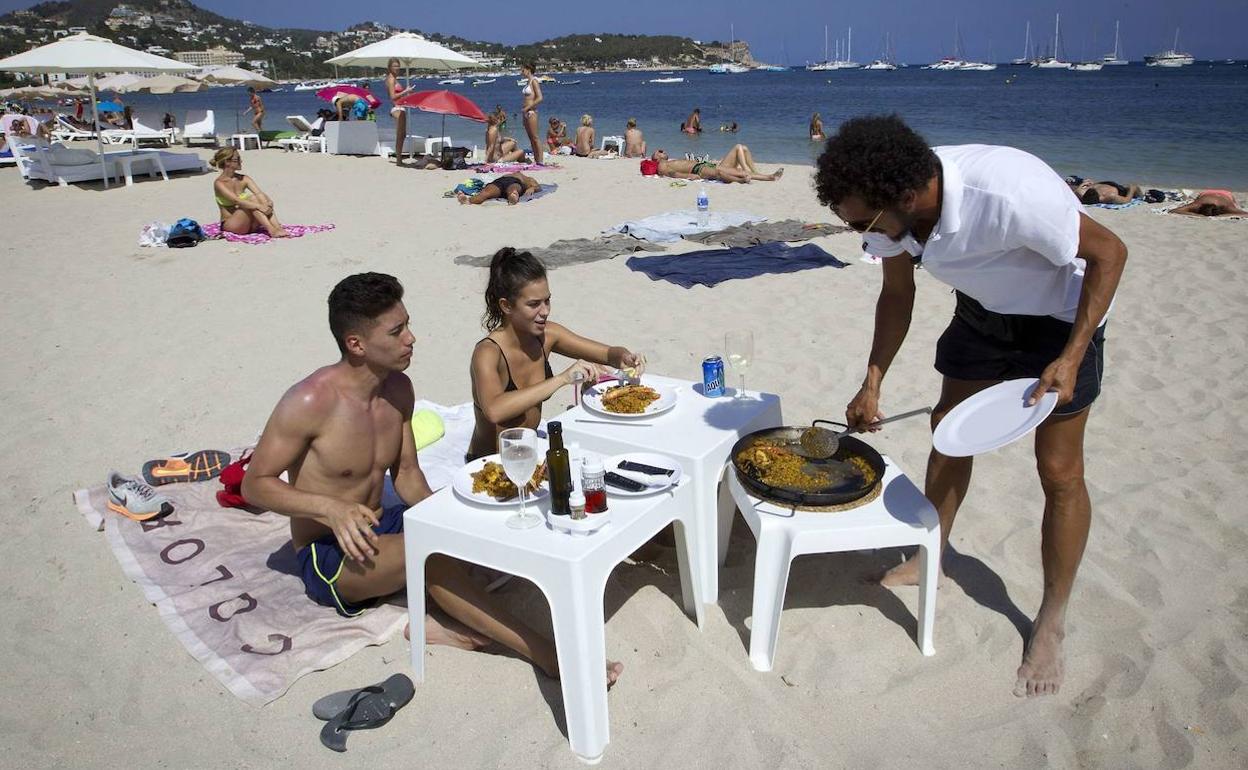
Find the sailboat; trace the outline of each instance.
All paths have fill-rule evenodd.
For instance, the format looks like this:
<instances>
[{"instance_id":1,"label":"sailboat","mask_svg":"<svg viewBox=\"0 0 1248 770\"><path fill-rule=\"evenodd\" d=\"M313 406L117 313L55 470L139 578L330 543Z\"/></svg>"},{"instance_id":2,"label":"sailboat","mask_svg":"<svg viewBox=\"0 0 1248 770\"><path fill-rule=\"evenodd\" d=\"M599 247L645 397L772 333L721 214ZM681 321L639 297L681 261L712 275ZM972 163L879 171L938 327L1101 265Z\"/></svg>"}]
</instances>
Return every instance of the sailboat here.
<instances>
[{"instance_id":1,"label":"sailboat","mask_svg":"<svg viewBox=\"0 0 1248 770\"><path fill-rule=\"evenodd\" d=\"M1114 49L1112 53L1108 53L1103 56L1101 62L1107 66L1120 66L1129 64L1128 60L1122 59L1120 53L1119 30L1119 21L1115 21L1115 38Z\"/></svg>"},{"instance_id":2,"label":"sailboat","mask_svg":"<svg viewBox=\"0 0 1248 770\"><path fill-rule=\"evenodd\" d=\"M1176 27L1174 46L1170 49L1151 56L1146 56L1144 60L1148 66L1171 67L1179 67L1193 64L1194 58L1191 54L1179 52L1178 47L1179 29Z\"/></svg>"},{"instance_id":3,"label":"sailboat","mask_svg":"<svg viewBox=\"0 0 1248 770\"><path fill-rule=\"evenodd\" d=\"M1030 32L1030 22L1028 21L1025 28L1025 42L1023 56L1012 60L1011 65L1027 65L1032 64Z\"/></svg>"},{"instance_id":4,"label":"sailboat","mask_svg":"<svg viewBox=\"0 0 1248 770\"><path fill-rule=\"evenodd\" d=\"M709 72L713 74L737 74L748 72L749 68L741 64L735 62L735 29L730 24L730 40L729 53L732 60L728 62L724 62L713 65L709 68Z\"/></svg>"},{"instance_id":5,"label":"sailboat","mask_svg":"<svg viewBox=\"0 0 1248 770\"><path fill-rule=\"evenodd\" d=\"M1034 67L1050 69L1070 69L1071 65L1070 63L1061 59L1059 55L1060 45L1060 14L1056 14L1055 21L1055 34L1052 55L1038 58L1033 65Z\"/></svg>"},{"instance_id":6,"label":"sailboat","mask_svg":"<svg viewBox=\"0 0 1248 770\"><path fill-rule=\"evenodd\" d=\"M825 71L835 69L833 62L829 59L828 50L828 28L825 24L825 35L824 56L822 61L817 63L806 65L806 71Z\"/></svg>"}]
</instances>

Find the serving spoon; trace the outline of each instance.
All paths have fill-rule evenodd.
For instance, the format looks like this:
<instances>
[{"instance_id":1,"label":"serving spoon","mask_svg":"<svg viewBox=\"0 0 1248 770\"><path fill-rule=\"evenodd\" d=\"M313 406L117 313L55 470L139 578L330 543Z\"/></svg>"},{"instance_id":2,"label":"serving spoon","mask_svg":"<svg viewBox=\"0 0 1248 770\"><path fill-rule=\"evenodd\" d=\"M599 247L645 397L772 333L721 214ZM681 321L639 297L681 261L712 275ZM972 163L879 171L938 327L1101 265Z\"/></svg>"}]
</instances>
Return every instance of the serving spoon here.
<instances>
[{"instance_id":1,"label":"serving spoon","mask_svg":"<svg viewBox=\"0 0 1248 770\"><path fill-rule=\"evenodd\" d=\"M839 448L840 439L856 430L849 428L839 431L833 431L826 428L819 427L817 423L837 424L830 421L817 419L812 422L812 426L804 431L799 438L800 454L810 459L822 460L833 456ZM875 427L922 414L931 414L931 407L924 407L896 415L871 423L869 427Z\"/></svg>"}]
</instances>

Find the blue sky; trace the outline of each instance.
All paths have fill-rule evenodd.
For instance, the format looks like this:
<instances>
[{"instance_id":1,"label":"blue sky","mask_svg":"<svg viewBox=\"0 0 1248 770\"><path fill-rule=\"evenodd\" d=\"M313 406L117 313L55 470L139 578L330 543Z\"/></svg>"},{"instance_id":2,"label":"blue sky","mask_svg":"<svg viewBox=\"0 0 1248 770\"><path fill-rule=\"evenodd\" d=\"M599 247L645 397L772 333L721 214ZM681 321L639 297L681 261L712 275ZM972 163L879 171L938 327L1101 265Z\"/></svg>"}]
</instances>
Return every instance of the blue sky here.
<instances>
[{"instance_id":1,"label":"blue sky","mask_svg":"<svg viewBox=\"0 0 1248 770\"><path fill-rule=\"evenodd\" d=\"M1002 61L1022 54L1025 21L1031 21L1033 38L1051 39L1055 12L1061 12L1063 49L1068 59L1092 58L1112 48L1114 22L1121 19L1123 48L1133 60L1171 45L1176 26L1181 26L1180 47L1201 59L1248 58L1248 0L1131 0L1010 2L985 0L878 0L852 3L821 0L721 0L631 0L601 3L518 3L513 0L432 3L407 0L355 0L349 3L303 2L295 4L249 0L201 0L196 4L220 14L271 26L340 29L364 19L512 44L579 32L646 34L669 33L705 40L729 38L730 24L758 58L781 63L785 53L791 65L822 58L824 24L832 39L845 36L846 27L853 26L853 58L866 62L878 54L885 31L892 35L898 60L923 64L951 51L957 22L968 57ZM31 6L32 2L0 0L0 12ZM558 14L531 11L561 8Z\"/></svg>"}]
</instances>

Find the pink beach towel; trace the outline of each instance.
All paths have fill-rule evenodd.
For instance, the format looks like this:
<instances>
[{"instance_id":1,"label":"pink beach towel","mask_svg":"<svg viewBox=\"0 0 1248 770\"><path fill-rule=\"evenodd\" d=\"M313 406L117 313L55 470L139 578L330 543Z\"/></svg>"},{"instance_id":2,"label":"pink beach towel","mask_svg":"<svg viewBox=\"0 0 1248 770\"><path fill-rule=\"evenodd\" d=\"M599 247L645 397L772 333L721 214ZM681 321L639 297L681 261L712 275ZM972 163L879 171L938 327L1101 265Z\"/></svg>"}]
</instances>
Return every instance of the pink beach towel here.
<instances>
[{"instance_id":1,"label":"pink beach towel","mask_svg":"<svg viewBox=\"0 0 1248 770\"><path fill-rule=\"evenodd\" d=\"M239 242L254 245L262 244L274 240L266 233L254 233L242 235L226 232L222 234L220 222L213 222L202 226L206 236L211 239L223 236L225 240L232 242ZM322 224L320 225L286 225L285 228L292 238L301 237L305 235L336 229L334 224Z\"/></svg>"}]
</instances>

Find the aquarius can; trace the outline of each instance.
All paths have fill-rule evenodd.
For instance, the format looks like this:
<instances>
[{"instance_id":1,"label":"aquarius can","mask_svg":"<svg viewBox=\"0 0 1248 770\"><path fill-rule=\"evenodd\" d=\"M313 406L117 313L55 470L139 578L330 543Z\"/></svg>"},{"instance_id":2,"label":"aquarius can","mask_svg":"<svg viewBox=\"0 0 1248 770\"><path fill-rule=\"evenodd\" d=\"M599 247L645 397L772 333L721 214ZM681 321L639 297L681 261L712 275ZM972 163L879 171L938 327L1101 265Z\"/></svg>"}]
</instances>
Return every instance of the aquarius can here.
<instances>
[{"instance_id":1,"label":"aquarius can","mask_svg":"<svg viewBox=\"0 0 1248 770\"><path fill-rule=\"evenodd\" d=\"M705 357L702 362L703 380L703 395L710 397L719 397L725 395L724 370L723 360L719 355Z\"/></svg>"}]
</instances>

